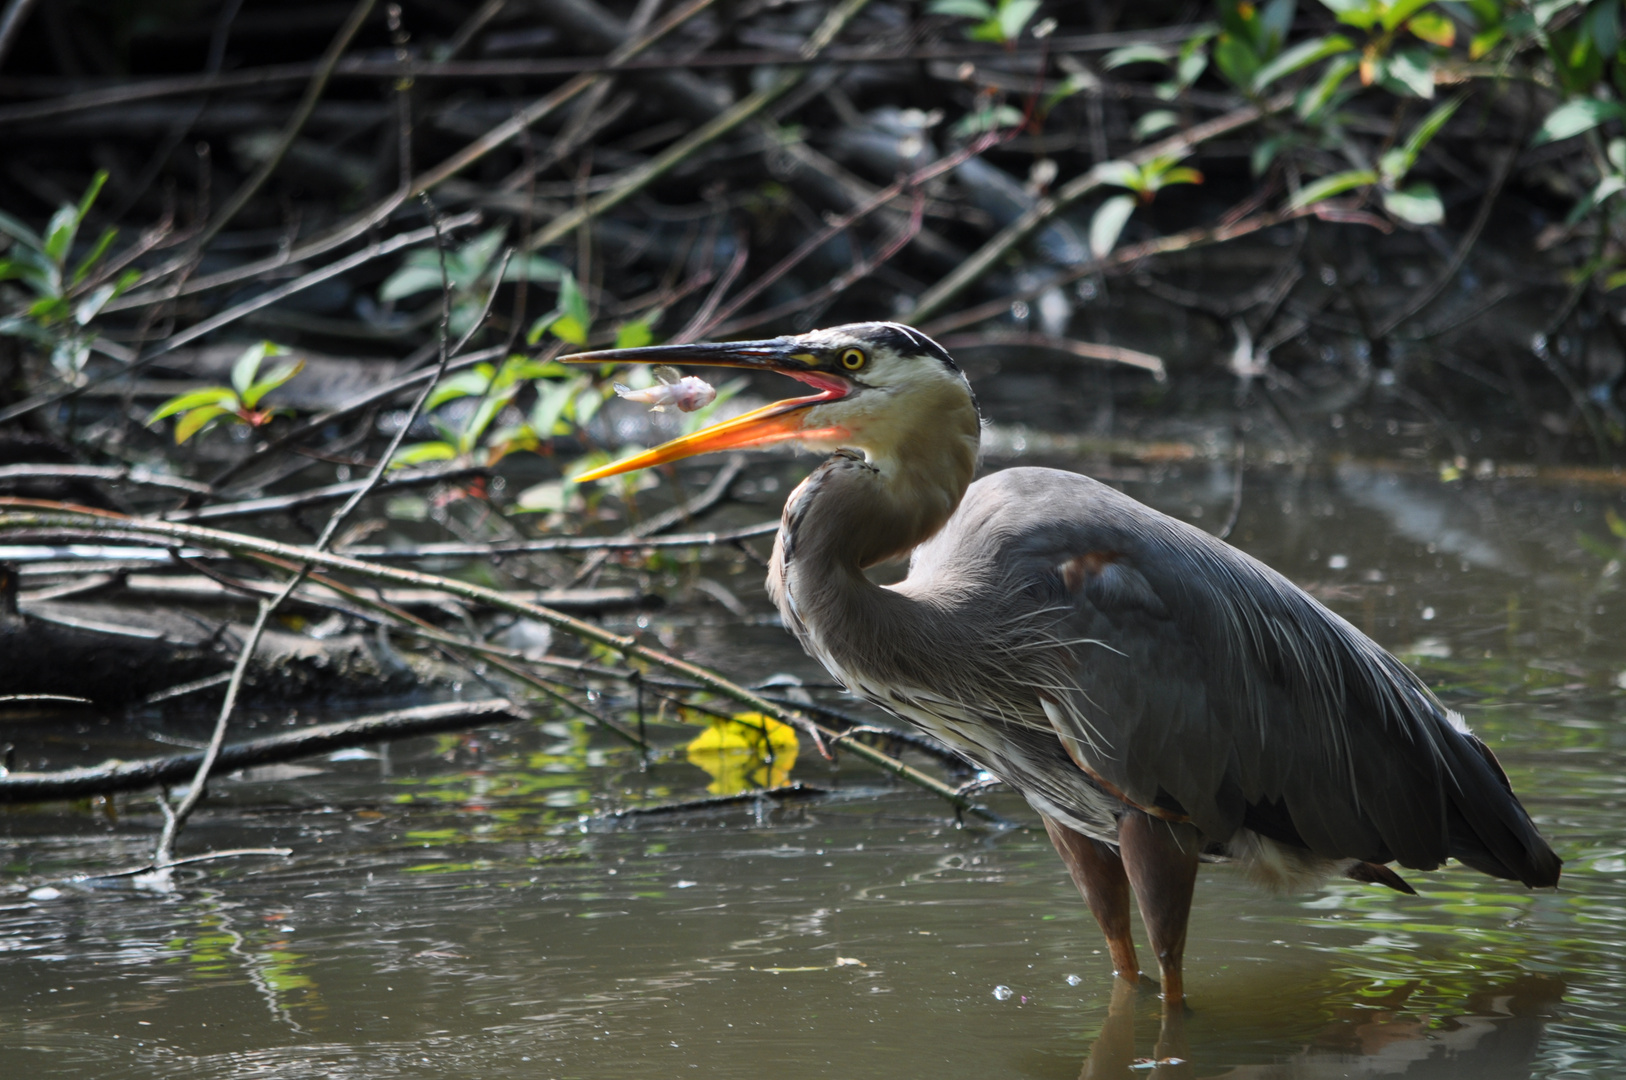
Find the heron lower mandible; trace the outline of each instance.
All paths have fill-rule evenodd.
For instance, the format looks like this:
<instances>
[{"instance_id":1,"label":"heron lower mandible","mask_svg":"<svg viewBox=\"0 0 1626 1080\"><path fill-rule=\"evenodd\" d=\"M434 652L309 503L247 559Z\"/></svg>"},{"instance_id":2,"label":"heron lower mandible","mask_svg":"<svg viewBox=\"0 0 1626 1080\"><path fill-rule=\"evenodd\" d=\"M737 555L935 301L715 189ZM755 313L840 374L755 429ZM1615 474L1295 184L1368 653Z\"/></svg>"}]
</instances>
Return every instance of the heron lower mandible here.
<instances>
[{"instance_id":1,"label":"heron lower mandible","mask_svg":"<svg viewBox=\"0 0 1626 1080\"><path fill-rule=\"evenodd\" d=\"M1562 862L1538 833L1489 749L1398 660L1276 572L1233 547L1082 475L1044 468L1012 468L973 482L981 423L971 387L951 357L925 334L896 323L861 323L762 341L631 348L579 354L572 361L714 365L780 372L813 387L813 394L772 404L577 478L594 479L707 452L790 440L833 453L787 499L767 579L770 593L802 646L853 692L957 749L1017 790L1037 812L1106 937L1117 974L1133 983L1140 971L1130 933L1130 892L1134 892L1168 1003L1183 998L1181 961L1199 856L1229 856L1276 890L1303 887L1333 873L1413 892L1388 863L1426 871L1452 857L1487 874L1539 887L1556 884ZM883 588L864 569L908 554L908 578Z\"/></svg>"}]
</instances>

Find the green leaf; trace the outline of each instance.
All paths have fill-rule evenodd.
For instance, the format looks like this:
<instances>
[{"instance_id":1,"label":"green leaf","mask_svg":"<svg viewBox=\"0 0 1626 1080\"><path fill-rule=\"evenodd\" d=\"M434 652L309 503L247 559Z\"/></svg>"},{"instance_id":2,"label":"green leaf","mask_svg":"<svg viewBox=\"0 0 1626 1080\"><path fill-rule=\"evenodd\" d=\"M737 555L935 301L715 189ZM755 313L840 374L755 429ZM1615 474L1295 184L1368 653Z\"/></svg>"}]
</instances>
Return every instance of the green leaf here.
<instances>
[{"instance_id":1,"label":"green leaf","mask_svg":"<svg viewBox=\"0 0 1626 1080\"><path fill-rule=\"evenodd\" d=\"M1126 161L1117 160L1103 163L1097 166L1094 171L1102 183L1127 188L1133 191L1142 191L1146 186L1141 169Z\"/></svg>"},{"instance_id":2,"label":"green leaf","mask_svg":"<svg viewBox=\"0 0 1626 1080\"><path fill-rule=\"evenodd\" d=\"M269 341L262 341L245 350L234 364L231 373L230 382L240 396L245 395L253 384L260 366L264 359L270 356L283 354L283 350Z\"/></svg>"},{"instance_id":3,"label":"green leaf","mask_svg":"<svg viewBox=\"0 0 1626 1080\"><path fill-rule=\"evenodd\" d=\"M78 229L79 221L76 209L71 206L64 206L55 211L47 226L44 250L48 258L56 265L62 265L72 244Z\"/></svg>"},{"instance_id":4,"label":"green leaf","mask_svg":"<svg viewBox=\"0 0 1626 1080\"><path fill-rule=\"evenodd\" d=\"M647 319L628 322L618 327L614 344L614 348L637 348L649 345L655 340Z\"/></svg>"},{"instance_id":5,"label":"green leaf","mask_svg":"<svg viewBox=\"0 0 1626 1080\"><path fill-rule=\"evenodd\" d=\"M564 314L574 319L582 329L583 344L588 329L591 325L591 315L588 302L574 275L566 274L560 280L559 308Z\"/></svg>"},{"instance_id":6,"label":"green leaf","mask_svg":"<svg viewBox=\"0 0 1626 1080\"><path fill-rule=\"evenodd\" d=\"M1089 230L1089 244L1092 257L1099 259L1105 258L1112 250L1137 205L1137 197L1130 195L1118 195L1105 200L1093 215Z\"/></svg>"},{"instance_id":7,"label":"green leaf","mask_svg":"<svg viewBox=\"0 0 1626 1080\"><path fill-rule=\"evenodd\" d=\"M1432 110L1410 133L1403 148L1413 162L1430 140L1432 140L1463 102L1464 97L1460 95L1452 100L1443 103Z\"/></svg>"},{"instance_id":8,"label":"green leaf","mask_svg":"<svg viewBox=\"0 0 1626 1080\"><path fill-rule=\"evenodd\" d=\"M1320 115L1348 77L1358 69L1359 62L1354 56L1337 59L1327 65L1318 81L1299 95L1295 108L1300 119L1309 122Z\"/></svg>"},{"instance_id":9,"label":"green leaf","mask_svg":"<svg viewBox=\"0 0 1626 1080\"><path fill-rule=\"evenodd\" d=\"M425 411L431 411L449 401L465 397L485 394L490 386L496 371L488 364L481 364L470 370L457 373L441 381L426 400Z\"/></svg>"},{"instance_id":10,"label":"green leaf","mask_svg":"<svg viewBox=\"0 0 1626 1080\"><path fill-rule=\"evenodd\" d=\"M1187 88L1194 84L1206 69L1209 61L1207 44L1213 35L1212 31L1204 31L1192 37L1182 46L1176 66L1175 81L1179 88Z\"/></svg>"},{"instance_id":11,"label":"green leaf","mask_svg":"<svg viewBox=\"0 0 1626 1080\"><path fill-rule=\"evenodd\" d=\"M80 299L74 307L74 319L81 326L86 326L113 297L116 291L116 284L108 283L99 287Z\"/></svg>"},{"instance_id":12,"label":"green leaf","mask_svg":"<svg viewBox=\"0 0 1626 1080\"><path fill-rule=\"evenodd\" d=\"M1444 48L1450 48L1455 42L1456 28L1454 23L1444 15L1433 11L1427 11L1418 14L1406 22L1406 29L1419 38L1431 44Z\"/></svg>"},{"instance_id":13,"label":"green leaf","mask_svg":"<svg viewBox=\"0 0 1626 1080\"><path fill-rule=\"evenodd\" d=\"M0 212L0 233L5 233L21 244L36 252L43 252L44 243L40 236L24 223L8 214Z\"/></svg>"},{"instance_id":14,"label":"green leaf","mask_svg":"<svg viewBox=\"0 0 1626 1080\"><path fill-rule=\"evenodd\" d=\"M518 387L511 387L505 391L491 395L483 399L469 419L462 433L462 448L465 453L471 450L500 411L509 404L517 392Z\"/></svg>"},{"instance_id":15,"label":"green leaf","mask_svg":"<svg viewBox=\"0 0 1626 1080\"><path fill-rule=\"evenodd\" d=\"M118 233L117 229L108 227L101 235L90 253L78 264L71 277L71 285L77 285L87 277L96 264L104 255Z\"/></svg>"},{"instance_id":16,"label":"green leaf","mask_svg":"<svg viewBox=\"0 0 1626 1080\"><path fill-rule=\"evenodd\" d=\"M1101 65L1104 70L1111 70L1137 63L1150 63L1167 64L1175 54L1169 47L1147 43L1138 43L1121 47L1110 52L1103 58Z\"/></svg>"},{"instance_id":17,"label":"green leaf","mask_svg":"<svg viewBox=\"0 0 1626 1080\"><path fill-rule=\"evenodd\" d=\"M1425 181L1419 181L1402 190L1383 190L1382 197L1385 208L1394 216L1414 225L1428 225L1439 224L1444 219L1443 204L1433 185Z\"/></svg>"},{"instance_id":18,"label":"green leaf","mask_svg":"<svg viewBox=\"0 0 1626 1080\"><path fill-rule=\"evenodd\" d=\"M966 17L981 20L992 18L996 12L993 6L981 0L934 0L928 7L928 11L933 14Z\"/></svg>"},{"instance_id":19,"label":"green leaf","mask_svg":"<svg viewBox=\"0 0 1626 1080\"><path fill-rule=\"evenodd\" d=\"M140 281L142 277L142 271L131 268L121 274L114 284L114 297L122 295L130 288Z\"/></svg>"},{"instance_id":20,"label":"green leaf","mask_svg":"<svg viewBox=\"0 0 1626 1080\"><path fill-rule=\"evenodd\" d=\"M379 289L379 299L384 302L394 301L421 292L441 289L443 278L438 266L433 268L413 265L404 265L388 278Z\"/></svg>"},{"instance_id":21,"label":"green leaf","mask_svg":"<svg viewBox=\"0 0 1626 1080\"><path fill-rule=\"evenodd\" d=\"M1397 49L1388 56L1384 66L1385 76L1381 81L1393 92L1429 99L1434 95L1434 67L1432 58L1425 52L1419 49Z\"/></svg>"},{"instance_id":22,"label":"green leaf","mask_svg":"<svg viewBox=\"0 0 1626 1080\"><path fill-rule=\"evenodd\" d=\"M1302 42L1287 50L1259 69L1252 80L1254 92L1262 92L1278 79L1326 58L1352 51L1353 45L1349 39L1338 33Z\"/></svg>"},{"instance_id":23,"label":"green leaf","mask_svg":"<svg viewBox=\"0 0 1626 1080\"><path fill-rule=\"evenodd\" d=\"M587 385L589 380L584 376L577 376L565 381L545 381L534 384L538 396L530 415L530 424L539 438L548 439L554 436L563 413L573 400Z\"/></svg>"},{"instance_id":24,"label":"green leaf","mask_svg":"<svg viewBox=\"0 0 1626 1080\"><path fill-rule=\"evenodd\" d=\"M552 320L548 328L555 336L566 342L583 348L588 344L589 328L574 317L569 315L562 315Z\"/></svg>"},{"instance_id":25,"label":"green leaf","mask_svg":"<svg viewBox=\"0 0 1626 1080\"><path fill-rule=\"evenodd\" d=\"M162 419L180 412L204 406L217 405L230 402L234 408L238 399L233 391L225 387L212 387L177 396L163 403L149 415L144 424L149 426Z\"/></svg>"},{"instance_id":26,"label":"green leaf","mask_svg":"<svg viewBox=\"0 0 1626 1080\"><path fill-rule=\"evenodd\" d=\"M1380 163L1380 171L1385 182L1391 186L1396 185L1414 166L1421 152L1462 104L1463 97L1459 96L1439 105L1428 113L1411 132L1403 144L1385 153Z\"/></svg>"},{"instance_id":27,"label":"green leaf","mask_svg":"<svg viewBox=\"0 0 1626 1080\"><path fill-rule=\"evenodd\" d=\"M24 282L37 294L52 292L51 275L21 258L0 260L0 280L18 279Z\"/></svg>"},{"instance_id":28,"label":"green leaf","mask_svg":"<svg viewBox=\"0 0 1626 1080\"><path fill-rule=\"evenodd\" d=\"M390 468L399 468L428 462L454 460L457 456L457 449L449 443L442 441L434 441L407 445L400 448L390 461Z\"/></svg>"},{"instance_id":29,"label":"green leaf","mask_svg":"<svg viewBox=\"0 0 1626 1080\"><path fill-rule=\"evenodd\" d=\"M1384 30L1392 32L1427 6L1432 0L1394 0L1394 2L1385 4L1380 23Z\"/></svg>"},{"instance_id":30,"label":"green leaf","mask_svg":"<svg viewBox=\"0 0 1626 1080\"><path fill-rule=\"evenodd\" d=\"M1012 106L1003 104L968 113L953 127L953 132L956 136L965 137L1003 128L1014 127L1022 122L1023 116L1021 111Z\"/></svg>"},{"instance_id":31,"label":"green leaf","mask_svg":"<svg viewBox=\"0 0 1626 1080\"><path fill-rule=\"evenodd\" d=\"M1620 554L1617 549L1606 542L1585 532L1578 532L1574 535L1577 545L1596 558L1608 562L1613 562Z\"/></svg>"},{"instance_id":32,"label":"green leaf","mask_svg":"<svg viewBox=\"0 0 1626 1080\"><path fill-rule=\"evenodd\" d=\"M1002 28L997 16L989 18L966 31L966 35L969 39L994 43L1004 43L1005 39Z\"/></svg>"},{"instance_id":33,"label":"green leaf","mask_svg":"<svg viewBox=\"0 0 1626 1080\"><path fill-rule=\"evenodd\" d=\"M1626 189L1626 178L1619 175L1605 175L1593 190L1577 202L1565 219L1566 226L1572 226L1581 220L1597 206L1617 194Z\"/></svg>"},{"instance_id":34,"label":"green leaf","mask_svg":"<svg viewBox=\"0 0 1626 1080\"><path fill-rule=\"evenodd\" d=\"M1250 46L1236 35L1223 34L1217 40L1213 50L1213 59L1223 76L1234 85L1240 88L1250 87L1260 65L1260 61Z\"/></svg>"},{"instance_id":35,"label":"green leaf","mask_svg":"<svg viewBox=\"0 0 1626 1080\"><path fill-rule=\"evenodd\" d=\"M997 19L1005 41L1017 41L1028 22L1039 8L1039 0L1001 0L997 15Z\"/></svg>"},{"instance_id":36,"label":"green leaf","mask_svg":"<svg viewBox=\"0 0 1626 1080\"><path fill-rule=\"evenodd\" d=\"M1605 517L1607 525L1611 533L1619 539L1626 541L1626 518L1624 518L1611 508L1606 508Z\"/></svg>"},{"instance_id":37,"label":"green leaf","mask_svg":"<svg viewBox=\"0 0 1626 1080\"><path fill-rule=\"evenodd\" d=\"M1290 201L1289 208L1294 210L1303 208L1351 190L1377 183L1379 175L1371 170L1350 170L1324 177L1302 188L1297 196Z\"/></svg>"},{"instance_id":38,"label":"green leaf","mask_svg":"<svg viewBox=\"0 0 1626 1080\"><path fill-rule=\"evenodd\" d=\"M1561 104L1548 115L1532 141L1532 145L1541 145L1548 142L1559 141L1581 134L1609 120L1626 119L1626 110L1619 102L1586 98L1578 98Z\"/></svg>"},{"instance_id":39,"label":"green leaf","mask_svg":"<svg viewBox=\"0 0 1626 1080\"><path fill-rule=\"evenodd\" d=\"M603 405L608 389L597 392L587 390L575 397L572 403L572 414L574 422L579 426L586 426Z\"/></svg>"},{"instance_id":40,"label":"green leaf","mask_svg":"<svg viewBox=\"0 0 1626 1080\"><path fill-rule=\"evenodd\" d=\"M1364 30L1369 30L1379 22L1383 15L1385 6L1378 0L1322 0L1323 4L1334 13L1335 18L1340 22Z\"/></svg>"},{"instance_id":41,"label":"green leaf","mask_svg":"<svg viewBox=\"0 0 1626 1080\"><path fill-rule=\"evenodd\" d=\"M87 188L76 209L76 225L82 221L93 205L109 176L107 170L98 170Z\"/></svg>"},{"instance_id":42,"label":"green leaf","mask_svg":"<svg viewBox=\"0 0 1626 1080\"><path fill-rule=\"evenodd\" d=\"M473 288L486 273L503 244L507 231L506 227L499 227L487 231L474 238L457 251L454 257L448 260L448 269L454 279L454 283L464 289Z\"/></svg>"},{"instance_id":43,"label":"green leaf","mask_svg":"<svg viewBox=\"0 0 1626 1080\"><path fill-rule=\"evenodd\" d=\"M243 403L249 409L255 408L264 395L286 383L299 373L305 365L305 359L300 359L276 369L264 379L254 383L243 396Z\"/></svg>"},{"instance_id":44,"label":"green leaf","mask_svg":"<svg viewBox=\"0 0 1626 1080\"><path fill-rule=\"evenodd\" d=\"M1195 168L1183 166L1166 169L1160 173L1158 180L1160 186L1168 186L1178 184L1202 184L1204 180L1203 174Z\"/></svg>"},{"instance_id":45,"label":"green leaf","mask_svg":"<svg viewBox=\"0 0 1626 1080\"><path fill-rule=\"evenodd\" d=\"M521 281L544 281L553 282L560 281L567 272L562 265L552 260L540 257L531 256L511 259L501 279L508 282Z\"/></svg>"},{"instance_id":46,"label":"green leaf","mask_svg":"<svg viewBox=\"0 0 1626 1080\"><path fill-rule=\"evenodd\" d=\"M1162 131L1178 126L1179 119L1177 114L1169 110L1153 110L1142 115L1133 125L1133 136L1138 141L1142 141Z\"/></svg>"},{"instance_id":47,"label":"green leaf","mask_svg":"<svg viewBox=\"0 0 1626 1080\"><path fill-rule=\"evenodd\" d=\"M1253 176L1258 177L1263 175L1279 153L1289 142L1288 137L1276 136L1264 139L1255 144L1250 157L1250 168Z\"/></svg>"},{"instance_id":48,"label":"green leaf","mask_svg":"<svg viewBox=\"0 0 1626 1080\"><path fill-rule=\"evenodd\" d=\"M1469 55L1470 60L1480 60L1505 38L1506 30L1499 26L1476 35L1470 40Z\"/></svg>"},{"instance_id":49,"label":"green leaf","mask_svg":"<svg viewBox=\"0 0 1626 1080\"><path fill-rule=\"evenodd\" d=\"M225 416L235 415L233 411L220 406L204 406L189 411L177 421L174 431L174 440L176 444L182 444L199 431Z\"/></svg>"}]
</instances>

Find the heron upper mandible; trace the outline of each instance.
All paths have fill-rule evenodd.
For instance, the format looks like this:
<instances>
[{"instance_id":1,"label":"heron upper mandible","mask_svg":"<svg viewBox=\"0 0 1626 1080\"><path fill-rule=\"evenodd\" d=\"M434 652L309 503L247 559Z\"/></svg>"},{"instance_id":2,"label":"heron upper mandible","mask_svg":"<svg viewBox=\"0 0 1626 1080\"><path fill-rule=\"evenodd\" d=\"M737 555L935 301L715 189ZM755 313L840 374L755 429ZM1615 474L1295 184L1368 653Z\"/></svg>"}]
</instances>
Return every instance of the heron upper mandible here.
<instances>
[{"instance_id":1,"label":"heron upper mandible","mask_svg":"<svg viewBox=\"0 0 1626 1080\"><path fill-rule=\"evenodd\" d=\"M981 423L970 383L943 347L913 328L893 323L859 323L766 340L617 349L575 355L573 361L710 365L780 372L811 386L815 393L766 406L579 477L590 480L707 452L791 440L832 454L788 497L769 570L768 589L800 643L852 692L920 727L1001 778L1033 806L1105 935L1116 973L1134 983L1140 972L1129 927L1132 890L1158 963L1165 1002L1183 998L1181 962L1199 857L1227 856L1279 891L1337 874L1413 892L1388 863L1426 871L1453 857L1481 872L1536 887L1556 884L1562 863L1537 831L1490 750L1398 660L1275 571L1223 542L1082 475L1045 468L1011 468L974 482ZM909 554L908 577L884 588L865 576L867 567Z\"/></svg>"}]
</instances>

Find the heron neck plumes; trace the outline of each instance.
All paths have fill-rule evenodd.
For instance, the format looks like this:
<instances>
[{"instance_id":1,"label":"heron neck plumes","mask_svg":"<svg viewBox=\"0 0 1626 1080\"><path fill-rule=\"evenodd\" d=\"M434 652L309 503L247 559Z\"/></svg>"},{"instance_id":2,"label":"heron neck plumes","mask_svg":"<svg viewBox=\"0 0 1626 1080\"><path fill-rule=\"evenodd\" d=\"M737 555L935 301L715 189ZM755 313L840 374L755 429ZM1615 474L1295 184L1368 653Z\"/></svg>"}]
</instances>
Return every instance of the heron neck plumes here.
<instances>
[{"instance_id":1,"label":"heron neck plumes","mask_svg":"<svg viewBox=\"0 0 1626 1080\"><path fill-rule=\"evenodd\" d=\"M884 393L868 392L840 412L844 449L814 472L786 501L780 556L860 569L901 557L942 528L957 507L975 473L981 424L968 386L956 371L952 377L935 377ZM812 409L808 421L810 428L821 424L820 409Z\"/></svg>"}]
</instances>

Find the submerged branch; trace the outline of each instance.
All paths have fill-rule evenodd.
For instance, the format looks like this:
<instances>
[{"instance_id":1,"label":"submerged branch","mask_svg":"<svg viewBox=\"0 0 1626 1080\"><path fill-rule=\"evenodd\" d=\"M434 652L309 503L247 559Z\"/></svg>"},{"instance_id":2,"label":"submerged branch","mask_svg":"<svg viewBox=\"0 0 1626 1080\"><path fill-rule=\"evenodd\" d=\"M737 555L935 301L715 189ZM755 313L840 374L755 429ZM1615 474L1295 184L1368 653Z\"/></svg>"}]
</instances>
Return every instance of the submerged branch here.
<instances>
[{"instance_id":1,"label":"submerged branch","mask_svg":"<svg viewBox=\"0 0 1626 1080\"><path fill-rule=\"evenodd\" d=\"M390 739L450 731L494 722L527 719L528 713L507 699L487 699L470 702L455 702L393 711L347 721L324 724L222 747L216 759L216 769L235 770L251 766L286 761ZM205 757L202 752L42 773L14 772L0 776L0 803L17 803L83 797L147 788L192 779Z\"/></svg>"},{"instance_id":2,"label":"submerged branch","mask_svg":"<svg viewBox=\"0 0 1626 1080\"><path fill-rule=\"evenodd\" d=\"M186 524L133 519L106 512L86 510L59 503L0 497L0 532L15 531L46 538L61 533L92 536L102 539L160 539L251 556L269 556L371 579L433 589L536 620L585 641L605 646L632 660L638 660L692 679L707 689L806 732L820 744L840 733L812 721L798 709L782 706L701 666L642 645L635 636L620 635L546 607L519 600L496 589L418 571L389 567L315 549ZM992 819L993 815L940 781L894 758L858 742L849 742L848 751L878 767L935 794L960 809Z\"/></svg>"}]
</instances>

